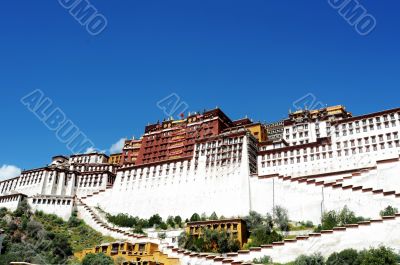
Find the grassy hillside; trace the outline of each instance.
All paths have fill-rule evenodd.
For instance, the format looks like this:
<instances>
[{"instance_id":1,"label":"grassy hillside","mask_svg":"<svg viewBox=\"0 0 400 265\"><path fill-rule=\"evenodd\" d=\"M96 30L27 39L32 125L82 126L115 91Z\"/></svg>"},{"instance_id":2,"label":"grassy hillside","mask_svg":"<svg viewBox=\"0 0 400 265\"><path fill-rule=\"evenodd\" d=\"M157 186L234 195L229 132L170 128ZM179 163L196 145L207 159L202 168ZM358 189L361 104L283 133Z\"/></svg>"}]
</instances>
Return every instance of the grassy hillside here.
<instances>
[{"instance_id":1,"label":"grassy hillside","mask_svg":"<svg viewBox=\"0 0 400 265\"><path fill-rule=\"evenodd\" d=\"M116 240L111 237L104 236L84 223L82 220L76 218L76 216L72 216L68 222L65 222L60 218L54 215L45 214L42 212L36 212L34 216L35 220L43 224L44 228L49 231L56 233L64 234L68 239L68 241L72 248L74 252L80 251L86 248L92 247L100 244L106 242L112 242Z\"/></svg>"},{"instance_id":2,"label":"grassy hillside","mask_svg":"<svg viewBox=\"0 0 400 265\"><path fill-rule=\"evenodd\" d=\"M21 261L39 264L65 264L67 260L71 258L74 252L106 242L115 240L109 237L105 237L91 228L73 215L68 222L63 221L62 219L54 215L45 214L42 212L37 212L33 213L26 202L22 202L16 211L10 212L4 208L0 209L0 229L2 229L2 243L0 259L0 265L7 264L12 261Z\"/></svg>"}]
</instances>

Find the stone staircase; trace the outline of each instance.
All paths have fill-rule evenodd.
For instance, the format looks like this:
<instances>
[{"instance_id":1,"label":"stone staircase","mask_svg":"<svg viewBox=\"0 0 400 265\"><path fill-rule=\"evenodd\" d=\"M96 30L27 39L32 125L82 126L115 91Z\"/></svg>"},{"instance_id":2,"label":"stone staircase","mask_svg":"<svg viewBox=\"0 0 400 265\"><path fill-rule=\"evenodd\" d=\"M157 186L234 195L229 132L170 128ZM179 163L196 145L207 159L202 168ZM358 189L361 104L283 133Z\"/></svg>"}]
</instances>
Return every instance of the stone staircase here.
<instances>
[{"instance_id":1,"label":"stone staircase","mask_svg":"<svg viewBox=\"0 0 400 265\"><path fill-rule=\"evenodd\" d=\"M77 198L78 216L86 222L91 227L104 235L110 236L116 239L121 240L128 241L133 243L140 242L151 242L157 244L159 249L160 253L164 255L170 256L174 247L164 242L158 238L148 237L144 235L138 234L133 233L114 226L108 222L98 215L98 213L85 203L81 198Z\"/></svg>"}]
</instances>

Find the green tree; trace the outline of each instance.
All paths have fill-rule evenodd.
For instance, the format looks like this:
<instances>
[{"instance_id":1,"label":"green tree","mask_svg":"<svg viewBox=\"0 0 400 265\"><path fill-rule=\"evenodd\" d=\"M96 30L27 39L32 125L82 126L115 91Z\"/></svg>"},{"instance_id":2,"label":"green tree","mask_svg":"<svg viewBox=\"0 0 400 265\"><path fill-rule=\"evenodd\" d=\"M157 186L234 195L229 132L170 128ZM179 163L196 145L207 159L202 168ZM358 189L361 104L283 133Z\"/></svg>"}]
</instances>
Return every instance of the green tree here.
<instances>
[{"instance_id":1,"label":"green tree","mask_svg":"<svg viewBox=\"0 0 400 265\"><path fill-rule=\"evenodd\" d=\"M280 206L275 206L273 210L274 214L274 222L278 227L280 230L285 232L289 231L289 220L288 213L287 209L284 208Z\"/></svg>"},{"instance_id":2,"label":"green tree","mask_svg":"<svg viewBox=\"0 0 400 265\"><path fill-rule=\"evenodd\" d=\"M192 222L196 221L200 221L201 219L199 215L200 214L195 213L190 217L190 221Z\"/></svg>"},{"instance_id":3,"label":"green tree","mask_svg":"<svg viewBox=\"0 0 400 265\"><path fill-rule=\"evenodd\" d=\"M159 228L163 230L167 230L168 229L168 225L164 222L161 222L158 226L157 224L157 228Z\"/></svg>"},{"instance_id":4,"label":"green tree","mask_svg":"<svg viewBox=\"0 0 400 265\"><path fill-rule=\"evenodd\" d=\"M107 256L103 253L96 254L90 253L91 254L87 254L82 261L82 265L114 265L113 259L111 257Z\"/></svg>"},{"instance_id":5,"label":"green tree","mask_svg":"<svg viewBox=\"0 0 400 265\"><path fill-rule=\"evenodd\" d=\"M250 211L249 215L244 218L245 221L248 229L251 230L257 226L262 224L264 220L261 214L258 213L254 211Z\"/></svg>"},{"instance_id":6,"label":"green tree","mask_svg":"<svg viewBox=\"0 0 400 265\"><path fill-rule=\"evenodd\" d=\"M167 220L167 224L171 227L174 228L175 226L175 222L173 216L168 216Z\"/></svg>"},{"instance_id":7,"label":"green tree","mask_svg":"<svg viewBox=\"0 0 400 265\"><path fill-rule=\"evenodd\" d=\"M180 227L182 227L182 218L178 215L179 216L175 216L174 219L175 224L176 224Z\"/></svg>"},{"instance_id":8,"label":"green tree","mask_svg":"<svg viewBox=\"0 0 400 265\"><path fill-rule=\"evenodd\" d=\"M208 219L213 220L218 220L218 216L214 211L210 216L210 218Z\"/></svg>"},{"instance_id":9,"label":"green tree","mask_svg":"<svg viewBox=\"0 0 400 265\"><path fill-rule=\"evenodd\" d=\"M326 212L323 214L321 228L323 230L330 230L337 226L338 226L338 219L337 215L335 211L328 211L330 212Z\"/></svg>"},{"instance_id":10,"label":"green tree","mask_svg":"<svg viewBox=\"0 0 400 265\"><path fill-rule=\"evenodd\" d=\"M380 216L394 216L397 212L398 214L398 209L393 207L389 205L390 206L388 206L383 210L380 212Z\"/></svg>"},{"instance_id":11,"label":"green tree","mask_svg":"<svg viewBox=\"0 0 400 265\"><path fill-rule=\"evenodd\" d=\"M349 210L347 206L344 206L344 207L337 215L338 220L337 221L340 226L342 226L348 224L353 224L358 222L358 219L353 211Z\"/></svg>"},{"instance_id":12,"label":"green tree","mask_svg":"<svg viewBox=\"0 0 400 265\"><path fill-rule=\"evenodd\" d=\"M159 214L155 214L149 218L148 223L149 227L153 227L155 225L160 225L162 223L162 219Z\"/></svg>"},{"instance_id":13,"label":"green tree","mask_svg":"<svg viewBox=\"0 0 400 265\"><path fill-rule=\"evenodd\" d=\"M73 254L71 245L69 244L67 235L59 233L55 233L53 238L52 236L51 240L52 244L51 250L52 249L53 256L54 254L58 259L60 264L65 263L65 262L68 258L70 256Z\"/></svg>"}]
</instances>

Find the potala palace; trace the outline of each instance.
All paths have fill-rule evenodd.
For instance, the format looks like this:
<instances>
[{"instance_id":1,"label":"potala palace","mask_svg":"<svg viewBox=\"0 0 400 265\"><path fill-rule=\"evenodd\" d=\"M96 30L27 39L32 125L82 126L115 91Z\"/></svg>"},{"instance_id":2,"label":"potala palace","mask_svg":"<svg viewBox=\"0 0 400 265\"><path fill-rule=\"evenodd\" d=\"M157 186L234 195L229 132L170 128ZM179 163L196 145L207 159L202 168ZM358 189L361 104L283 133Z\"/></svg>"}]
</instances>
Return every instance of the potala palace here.
<instances>
[{"instance_id":1,"label":"potala palace","mask_svg":"<svg viewBox=\"0 0 400 265\"><path fill-rule=\"evenodd\" d=\"M193 113L179 120L170 119L147 125L141 138L126 140L121 153L108 155L99 153L77 154L69 156L57 155L44 167L23 171L20 176L0 182L0 206L15 210L21 199L27 199L32 209L55 214L67 220L74 210L88 224L104 234L135 243L143 242L156 244L165 259L175 259L180 264L230 264L239 265L254 258L267 255L277 262L290 262L301 254L320 252L325 256L346 248L361 249L385 244L400 251L400 215L380 217L379 212L389 205L400 208L400 169L399 152L400 108L387 110L355 117L342 106L334 106L315 110L301 110L289 113L288 117L278 122L269 124L256 123L247 118L232 120L219 108L199 113ZM253 211L261 213L271 212L275 204L286 208L292 221L311 221L316 224L320 223L323 212L340 209L347 206L361 216L370 217L370 221L309 234L223 256L211 256L179 249L176 241L162 240L155 235L139 236L123 229L113 227L98 213L98 207L111 214L125 213L146 218L158 213L163 217L179 215L186 219L195 212L210 215L213 211L226 217L242 217Z\"/></svg>"}]
</instances>

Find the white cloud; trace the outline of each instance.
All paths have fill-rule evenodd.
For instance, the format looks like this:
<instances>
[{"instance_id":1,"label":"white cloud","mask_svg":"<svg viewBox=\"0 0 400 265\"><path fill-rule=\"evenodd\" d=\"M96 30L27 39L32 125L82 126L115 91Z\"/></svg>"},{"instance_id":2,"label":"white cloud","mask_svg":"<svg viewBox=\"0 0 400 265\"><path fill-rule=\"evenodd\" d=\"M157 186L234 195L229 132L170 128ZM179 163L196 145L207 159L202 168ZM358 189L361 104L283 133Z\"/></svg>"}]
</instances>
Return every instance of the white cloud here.
<instances>
[{"instance_id":1,"label":"white cloud","mask_svg":"<svg viewBox=\"0 0 400 265\"><path fill-rule=\"evenodd\" d=\"M90 147L86 149L85 154L93 153L97 153L104 154L106 153L106 150L100 150L96 148L92 147Z\"/></svg>"},{"instance_id":2,"label":"white cloud","mask_svg":"<svg viewBox=\"0 0 400 265\"><path fill-rule=\"evenodd\" d=\"M110 147L109 151L111 154L114 153L119 153L121 152L124 145L124 141L125 143L126 138L122 138L120 139Z\"/></svg>"},{"instance_id":3,"label":"white cloud","mask_svg":"<svg viewBox=\"0 0 400 265\"><path fill-rule=\"evenodd\" d=\"M0 180L2 180L15 177L20 175L21 171L21 169L13 165L5 165L5 164L1 166L0 171Z\"/></svg>"},{"instance_id":4,"label":"white cloud","mask_svg":"<svg viewBox=\"0 0 400 265\"><path fill-rule=\"evenodd\" d=\"M87 148L85 152L86 154L96 152L97 151L94 147L90 147L88 148Z\"/></svg>"}]
</instances>

